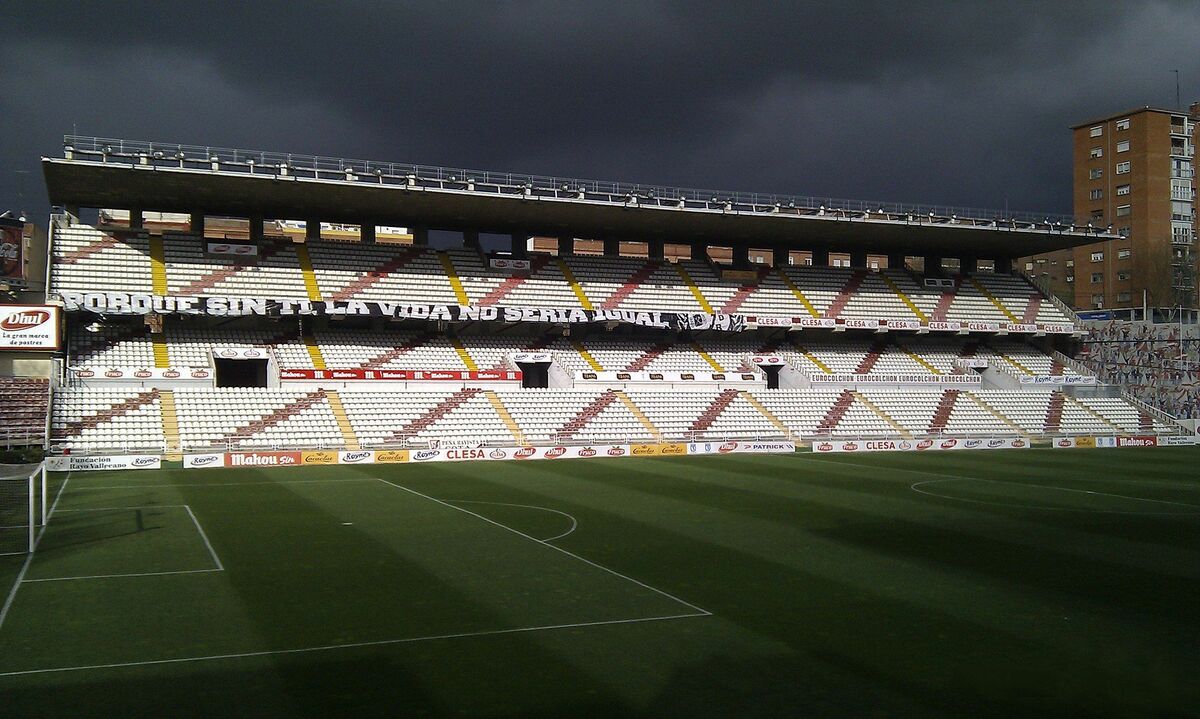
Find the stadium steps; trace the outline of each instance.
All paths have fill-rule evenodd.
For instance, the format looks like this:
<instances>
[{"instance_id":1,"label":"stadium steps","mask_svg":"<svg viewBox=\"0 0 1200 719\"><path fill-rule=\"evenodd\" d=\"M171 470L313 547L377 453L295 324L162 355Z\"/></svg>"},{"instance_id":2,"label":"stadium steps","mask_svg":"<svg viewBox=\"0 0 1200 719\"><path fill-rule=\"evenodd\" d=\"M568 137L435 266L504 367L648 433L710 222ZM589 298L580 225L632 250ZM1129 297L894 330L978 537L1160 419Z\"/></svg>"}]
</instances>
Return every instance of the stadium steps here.
<instances>
[{"instance_id":1,"label":"stadium steps","mask_svg":"<svg viewBox=\"0 0 1200 719\"><path fill-rule=\"evenodd\" d=\"M1062 376L1064 373L1065 366L1059 359L1051 357L1051 367L1050 372L1051 376Z\"/></svg>"},{"instance_id":2,"label":"stadium steps","mask_svg":"<svg viewBox=\"0 0 1200 719\"><path fill-rule=\"evenodd\" d=\"M673 265L680 278L688 288L702 311L709 314L714 314L714 310L690 274L681 262L677 262Z\"/></svg>"},{"instance_id":3,"label":"stadium steps","mask_svg":"<svg viewBox=\"0 0 1200 719\"><path fill-rule=\"evenodd\" d=\"M326 400L327 391L323 389L318 389L282 406L277 408L245 425L236 428L225 435L220 441L224 442L252 436L281 423L305 410Z\"/></svg>"},{"instance_id":4,"label":"stadium steps","mask_svg":"<svg viewBox=\"0 0 1200 719\"><path fill-rule=\"evenodd\" d=\"M785 423L781 420L764 405L749 391L741 390L740 393L741 397L761 414L786 437L792 439L792 433Z\"/></svg>"},{"instance_id":5,"label":"stadium steps","mask_svg":"<svg viewBox=\"0 0 1200 719\"><path fill-rule=\"evenodd\" d=\"M775 269L776 274L783 283L798 301L812 317L817 318L821 316L820 312L816 309L808 298L800 289L786 274L780 267Z\"/></svg>"},{"instance_id":6,"label":"stadium steps","mask_svg":"<svg viewBox=\"0 0 1200 719\"><path fill-rule=\"evenodd\" d=\"M881 272L879 276L892 292L913 312L914 316L922 322L928 322L929 318L911 299L894 280L885 273Z\"/></svg>"},{"instance_id":7,"label":"stadium steps","mask_svg":"<svg viewBox=\"0 0 1200 719\"><path fill-rule=\"evenodd\" d=\"M825 374L834 374L832 369L815 355L809 351L795 339L789 337L790 342L797 351Z\"/></svg>"},{"instance_id":8,"label":"stadium steps","mask_svg":"<svg viewBox=\"0 0 1200 719\"><path fill-rule=\"evenodd\" d=\"M301 270L306 292L310 301L322 301L323 297L318 282L316 278L307 244L303 243L295 243L294 247L297 257L298 264Z\"/></svg>"},{"instance_id":9,"label":"stadium steps","mask_svg":"<svg viewBox=\"0 0 1200 719\"><path fill-rule=\"evenodd\" d=\"M1026 375L1034 375L1036 373L1024 364L1017 360L992 347L988 348L998 357L1002 359L1020 372Z\"/></svg>"},{"instance_id":10,"label":"stadium steps","mask_svg":"<svg viewBox=\"0 0 1200 719\"><path fill-rule=\"evenodd\" d=\"M433 333L424 332L416 335L402 344L392 347L380 354L370 358L359 366L364 369L373 369L378 368L388 363L422 345L432 339Z\"/></svg>"},{"instance_id":11,"label":"stadium steps","mask_svg":"<svg viewBox=\"0 0 1200 719\"><path fill-rule=\"evenodd\" d=\"M942 322L946 321L947 314L957 294L958 289L961 285L962 281L962 276L954 278L954 289L943 289L933 313L932 317L932 321Z\"/></svg>"},{"instance_id":12,"label":"stadium steps","mask_svg":"<svg viewBox=\"0 0 1200 719\"><path fill-rule=\"evenodd\" d=\"M1153 432L1155 430L1154 423L1154 417L1148 412L1139 409L1138 413L1139 431L1149 431Z\"/></svg>"},{"instance_id":13,"label":"stadium steps","mask_svg":"<svg viewBox=\"0 0 1200 719\"><path fill-rule=\"evenodd\" d=\"M823 317L827 318L836 319L844 309L847 304L853 297L861 285L866 276L866 270L855 270L840 290L838 295L826 310Z\"/></svg>"},{"instance_id":14,"label":"stadium steps","mask_svg":"<svg viewBox=\"0 0 1200 719\"><path fill-rule=\"evenodd\" d=\"M945 373L933 365L918 354L895 341L895 346L902 352L911 359L922 366L932 374L940 375Z\"/></svg>"},{"instance_id":15,"label":"stadium steps","mask_svg":"<svg viewBox=\"0 0 1200 719\"><path fill-rule=\"evenodd\" d=\"M326 369L327 367L322 353L318 344L313 336L306 333L303 337L303 342L315 369Z\"/></svg>"},{"instance_id":16,"label":"stadium steps","mask_svg":"<svg viewBox=\"0 0 1200 719\"><path fill-rule=\"evenodd\" d=\"M1028 300L1022 316L1021 322L1025 324L1031 324L1035 323L1042 303L1043 297L1040 293L1031 294Z\"/></svg>"},{"instance_id":17,"label":"stadium steps","mask_svg":"<svg viewBox=\"0 0 1200 719\"><path fill-rule=\"evenodd\" d=\"M726 370L700 345L697 341L693 340L691 345L695 352L701 356L712 368L716 372L725 372Z\"/></svg>"},{"instance_id":18,"label":"stadium steps","mask_svg":"<svg viewBox=\"0 0 1200 719\"><path fill-rule=\"evenodd\" d=\"M526 281L529 277L543 269L549 262L551 257L547 255L537 255L531 261L531 267L528 273L514 274L508 277L479 300L478 304L482 306L494 305Z\"/></svg>"},{"instance_id":19,"label":"stadium steps","mask_svg":"<svg viewBox=\"0 0 1200 719\"><path fill-rule=\"evenodd\" d=\"M628 364L624 369L624 371L634 372L642 370L665 352L671 348L671 344L667 343L661 343L652 346Z\"/></svg>"},{"instance_id":20,"label":"stadium steps","mask_svg":"<svg viewBox=\"0 0 1200 719\"><path fill-rule=\"evenodd\" d=\"M451 335L447 337L451 345L462 362L468 371L474 372L479 370L477 364L464 346L461 340L457 336Z\"/></svg>"},{"instance_id":21,"label":"stadium steps","mask_svg":"<svg viewBox=\"0 0 1200 719\"><path fill-rule=\"evenodd\" d=\"M953 389L948 389L943 391L942 396L931 420L928 430L929 434L940 434L944 432L951 416L961 390Z\"/></svg>"},{"instance_id":22,"label":"stadium steps","mask_svg":"<svg viewBox=\"0 0 1200 719\"><path fill-rule=\"evenodd\" d=\"M164 447L167 460L176 461L181 460L181 443L179 433L178 415L173 391L164 390L159 393L160 403L160 411L163 425Z\"/></svg>"},{"instance_id":23,"label":"stadium steps","mask_svg":"<svg viewBox=\"0 0 1200 719\"><path fill-rule=\"evenodd\" d=\"M582 308L586 310L590 310L594 309L593 304L581 285L576 278L572 270L561 257L556 257L555 261L564 277L570 285Z\"/></svg>"},{"instance_id":24,"label":"stadium steps","mask_svg":"<svg viewBox=\"0 0 1200 719\"><path fill-rule=\"evenodd\" d=\"M485 396L507 428L518 446L524 446L526 441L520 428L509 412L507 408L497 394L492 390L485 390Z\"/></svg>"},{"instance_id":25,"label":"stadium steps","mask_svg":"<svg viewBox=\"0 0 1200 719\"><path fill-rule=\"evenodd\" d=\"M601 309L616 309L620 303L633 292L657 270L660 264L659 260L648 260L645 264L633 273L624 284L611 294L601 305Z\"/></svg>"},{"instance_id":26,"label":"stadium steps","mask_svg":"<svg viewBox=\"0 0 1200 719\"><path fill-rule=\"evenodd\" d=\"M410 261L423 253L423 248L416 248L410 247L400 254L366 272L329 296L331 301L341 301L352 299L361 292L371 287L407 265Z\"/></svg>"},{"instance_id":27,"label":"stadium steps","mask_svg":"<svg viewBox=\"0 0 1200 719\"><path fill-rule=\"evenodd\" d=\"M855 374L869 374L881 357L886 348L887 344L886 340L875 340L872 347L856 367L854 371Z\"/></svg>"},{"instance_id":28,"label":"stadium steps","mask_svg":"<svg viewBox=\"0 0 1200 719\"><path fill-rule=\"evenodd\" d=\"M604 368L586 348L580 340L571 338L570 342L572 346L584 361L596 372L604 372Z\"/></svg>"},{"instance_id":29,"label":"stadium steps","mask_svg":"<svg viewBox=\"0 0 1200 719\"><path fill-rule=\"evenodd\" d=\"M606 390L582 409L571 419L558 429L556 434L569 437L579 431L613 402L618 399L614 390Z\"/></svg>"},{"instance_id":30,"label":"stadium steps","mask_svg":"<svg viewBox=\"0 0 1200 719\"><path fill-rule=\"evenodd\" d=\"M168 348L165 337L163 332L156 332L151 334L152 348L156 368L167 368L171 366Z\"/></svg>"},{"instance_id":31,"label":"stadium steps","mask_svg":"<svg viewBox=\"0 0 1200 719\"><path fill-rule=\"evenodd\" d=\"M970 277L969 279L974 288L987 299L1003 314L1007 317L1010 322L1015 323L1019 323L1019 318L981 283L974 277Z\"/></svg>"},{"instance_id":32,"label":"stadium steps","mask_svg":"<svg viewBox=\"0 0 1200 719\"><path fill-rule=\"evenodd\" d=\"M152 402L160 396L161 392L157 389L152 389L135 395L93 415L71 423L53 433L53 438L62 439L79 435L85 430L94 428L118 416L128 413Z\"/></svg>"},{"instance_id":33,"label":"stadium steps","mask_svg":"<svg viewBox=\"0 0 1200 719\"><path fill-rule=\"evenodd\" d=\"M968 391L964 393L982 409L995 417L1019 435L1023 436L1027 433L1021 426L989 404L981 398Z\"/></svg>"},{"instance_id":34,"label":"stadium steps","mask_svg":"<svg viewBox=\"0 0 1200 719\"><path fill-rule=\"evenodd\" d=\"M394 440L403 439L410 435L413 435L428 427L453 411L477 395L482 390L475 388L465 388L456 391L448 397L432 407L424 413L393 432L389 439Z\"/></svg>"},{"instance_id":35,"label":"stadium steps","mask_svg":"<svg viewBox=\"0 0 1200 719\"><path fill-rule=\"evenodd\" d=\"M617 397L625 406L629 411L654 438L657 441L662 441L663 437L661 432L629 396L623 391L618 390L616 393Z\"/></svg>"},{"instance_id":36,"label":"stadium steps","mask_svg":"<svg viewBox=\"0 0 1200 719\"><path fill-rule=\"evenodd\" d=\"M470 304L469 298L459 277L453 261L448 252L444 251L438 251L437 255L457 300L459 305L466 306Z\"/></svg>"},{"instance_id":37,"label":"stadium steps","mask_svg":"<svg viewBox=\"0 0 1200 719\"><path fill-rule=\"evenodd\" d=\"M166 296L168 292L168 286L166 270L164 241L161 235L151 235L148 240L153 293L158 296Z\"/></svg>"},{"instance_id":38,"label":"stadium steps","mask_svg":"<svg viewBox=\"0 0 1200 719\"><path fill-rule=\"evenodd\" d=\"M121 241L110 235L105 235L99 240L80 247L55 258L54 263L64 265L74 264L104 250L114 248L121 244ZM160 239L160 249L161 247L161 237Z\"/></svg>"},{"instance_id":39,"label":"stadium steps","mask_svg":"<svg viewBox=\"0 0 1200 719\"><path fill-rule=\"evenodd\" d=\"M1061 429L1064 400L1064 395L1060 392L1052 392L1043 424L1043 428L1044 432L1052 434L1058 433Z\"/></svg>"},{"instance_id":40,"label":"stadium steps","mask_svg":"<svg viewBox=\"0 0 1200 719\"><path fill-rule=\"evenodd\" d=\"M1069 401L1073 406L1085 412L1106 425L1112 430L1117 433L1125 433L1127 430L1087 405L1066 394L1057 391L1055 394L1062 396L1065 401Z\"/></svg>"},{"instance_id":41,"label":"stadium steps","mask_svg":"<svg viewBox=\"0 0 1200 719\"><path fill-rule=\"evenodd\" d=\"M231 264L211 272L192 281L178 290L177 294L182 295L200 294L212 288L220 282L229 278L250 267L255 267L261 262L281 252L285 245L279 244L260 245L260 253L257 261L244 264Z\"/></svg>"},{"instance_id":42,"label":"stadium steps","mask_svg":"<svg viewBox=\"0 0 1200 719\"><path fill-rule=\"evenodd\" d=\"M855 400L855 394L849 390L843 390L836 401L830 408L817 426L818 432L822 432L827 434L831 433L836 427Z\"/></svg>"},{"instance_id":43,"label":"stadium steps","mask_svg":"<svg viewBox=\"0 0 1200 719\"><path fill-rule=\"evenodd\" d=\"M853 397L870 410L895 430L898 434L906 439L912 439L912 434L901 425L897 421L864 395L856 391L852 391Z\"/></svg>"},{"instance_id":44,"label":"stadium steps","mask_svg":"<svg viewBox=\"0 0 1200 719\"><path fill-rule=\"evenodd\" d=\"M326 398L337 423L347 449L352 450L357 450L361 448L361 444L354 431L339 394L334 390L327 390Z\"/></svg>"},{"instance_id":45,"label":"stadium steps","mask_svg":"<svg viewBox=\"0 0 1200 719\"><path fill-rule=\"evenodd\" d=\"M689 431L703 431L708 429L716 419L734 400L739 395L738 390L730 389L726 389L721 392L696 420L689 427Z\"/></svg>"}]
</instances>

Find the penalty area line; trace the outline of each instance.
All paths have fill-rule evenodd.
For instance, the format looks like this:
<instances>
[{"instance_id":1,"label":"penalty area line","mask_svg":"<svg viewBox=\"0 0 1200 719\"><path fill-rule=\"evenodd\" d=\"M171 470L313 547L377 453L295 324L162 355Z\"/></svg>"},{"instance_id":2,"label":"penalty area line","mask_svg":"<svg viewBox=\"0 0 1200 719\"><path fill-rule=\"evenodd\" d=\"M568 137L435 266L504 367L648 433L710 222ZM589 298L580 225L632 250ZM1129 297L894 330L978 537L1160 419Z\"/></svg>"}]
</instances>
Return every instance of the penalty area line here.
<instances>
[{"instance_id":1,"label":"penalty area line","mask_svg":"<svg viewBox=\"0 0 1200 719\"><path fill-rule=\"evenodd\" d=\"M640 618L608 620L477 631L394 639L369 641L289 649L236 653L167 659L50 668L0 672L0 677L10 677L41 674L138 667L299 654L430 641L527 633L568 629L642 623L711 616L710 613L687 613Z\"/></svg>"}]
</instances>

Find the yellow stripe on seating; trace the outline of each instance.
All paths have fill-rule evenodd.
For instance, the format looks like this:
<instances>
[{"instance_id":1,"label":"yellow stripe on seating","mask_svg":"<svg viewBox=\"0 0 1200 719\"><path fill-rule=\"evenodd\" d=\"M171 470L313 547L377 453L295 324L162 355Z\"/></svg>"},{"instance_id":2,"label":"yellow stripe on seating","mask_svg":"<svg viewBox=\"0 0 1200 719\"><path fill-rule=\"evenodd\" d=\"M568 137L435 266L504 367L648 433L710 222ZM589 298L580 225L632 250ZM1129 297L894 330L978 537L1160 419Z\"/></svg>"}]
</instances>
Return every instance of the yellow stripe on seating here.
<instances>
[{"instance_id":1,"label":"yellow stripe on seating","mask_svg":"<svg viewBox=\"0 0 1200 719\"><path fill-rule=\"evenodd\" d=\"M776 268L775 272L786 286L809 313L813 318L820 317L820 314L799 288L786 275L781 268Z\"/></svg>"},{"instance_id":2,"label":"yellow stripe on seating","mask_svg":"<svg viewBox=\"0 0 1200 719\"><path fill-rule=\"evenodd\" d=\"M1020 319L984 287L975 277L971 276L969 279L973 286L993 304L998 309L1009 318L1010 322L1015 323L1020 323Z\"/></svg>"},{"instance_id":3,"label":"yellow stripe on seating","mask_svg":"<svg viewBox=\"0 0 1200 719\"><path fill-rule=\"evenodd\" d=\"M570 285L582 308L586 310L593 310L593 305L580 284L575 277L572 271L565 261L561 257L557 257L556 263L564 277Z\"/></svg>"},{"instance_id":4,"label":"yellow stripe on seating","mask_svg":"<svg viewBox=\"0 0 1200 719\"><path fill-rule=\"evenodd\" d=\"M153 349L153 354L156 368L170 368L170 363L169 353L163 332L151 333Z\"/></svg>"},{"instance_id":5,"label":"yellow stripe on seating","mask_svg":"<svg viewBox=\"0 0 1200 719\"><path fill-rule=\"evenodd\" d=\"M159 235L150 235L149 240L149 250L152 275L152 292L158 296L166 296L168 292L168 285L165 264L165 252L163 238Z\"/></svg>"},{"instance_id":6,"label":"yellow stripe on seating","mask_svg":"<svg viewBox=\"0 0 1200 719\"><path fill-rule=\"evenodd\" d=\"M710 314L714 313L713 308L704 296L690 275L681 263L675 262L674 266L679 276L688 287L699 305L704 312Z\"/></svg>"},{"instance_id":7,"label":"yellow stripe on seating","mask_svg":"<svg viewBox=\"0 0 1200 719\"><path fill-rule=\"evenodd\" d=\"M921 365L933 374L944 374L943 372L921 357L917 354L906 348L898 344L896 346L904 352L909 357Z\"/></svg>"},{"instance_id":8,"label":"yellow stripe on seating","mask_svg":"<svg viewBox=\"0 0 1200 719\"><path fill-rule=\"evenodd\" d=\"M662 441L663 438L661 432L650 420L644 413L624 391L618 390L615 393L618 398L652 436L657 441Z\"/></svg>"},{"instance_id":9,"label":"yellow stripe on seating","mask_svg":"<svg viewBox=\"0 0 1200 719\"><path fill-rule=\"evenodd\" d=\"M1017 369L1027 375L1034 375L1035 373L1021 362L1004 354L990 347L991 351Z\"/></svg>"},{"instance_id":10,"label":"yellow stripe on seating","mask_svg":"<svg viewBox=\"0 0 1200 719\"><path fill-rule=\"evenodd\" d=\"M572 339L571 343L576 352L587 362L592 369L598 372L603 372L604 368L600 364L590 353L579 340Z\"/></svg>"},{"instance_id":11,"label":"yellow stripe on seating","mask_svg":"<svg viewBox=\"0 0 1200 719\"><path fill-rule=\"evenodd\" d=\"M468 370L474 372L478 370L477 365L464 346L459 338L451 336L449 340L458 355Z\"/></svg>"},{"instance_id":12,"label":"yellow stripe on seating","mask_svg":"<svg viewBox=\"0 0 1200 719\"><path fill-rule=\"evenodd\" d=\"M696 352L711 366L714 371L719 372L725 372L725 369L710 355L705 351L697 341L693 340L691 344Z\"/></svg>"},{"instance_id":13,"label":"yellow stripe on seating","mask_svg":"<svg viewBox=\"0 0 1200 719\"><path fill-rule=\"evenodd\" d=\"M312 301L322 301L322 297L312 264L310 255L305 244L296 244L295 249L299 265L302 272L308 298Z\"/></svg>"},{"instance_id":14,"label":"yellow stripe on seating","mask_svg":"<svg viewBox=\"0 0 1200 719\"><path fill-rule=\"evenodd\" d=\"M361 448L361 444L355 433L346 413L344 406L337 392L333 390L328 390L325 396L337 423L347 449L356 450Z\"/></svg>"},{"instance_id":15,"label":"yellow stripe on seating","mask_svg":"<svg viewBox=\"0 0 1200 719\"><path fill-rule=\"evenodd\" d=\"M527 443L519 426L501 400L495 392L491 390L486 390L485 395L495 411L508 429L511 435L518 446L523 446Z\"/></svg>"},{"instance_id":16,"label":"yellow stripe on seating","mask_svg":"<svg viewBox=\"0 0 1200 719\"><path fill-rule=\"evenodd\" d=\"M911 439L913 435L901 425L881 408L857 391L851 391L855 398L875 414L887 423L903 437L906 439Z\"/></svg>"},{"instance_id":17,"label":"yellow stripe on seating","mask_svg":"<svg viewBox=\"0 0 1200 719\"><path fill-rule=\"evenodd\" d=\"M309 335L303 335L303 341L315 369L327 369L326 364L320 349L313 336Z\"/></svg>"},{"instance_id":18,"label":"yellow stripe on seating","mask_svg":"<svg viewBox=\"0 0 1200 719\"><path fill-rule=\"evenodd\" d=\"M918 318L921 322L929 322L928 316L919 308L915 305L912 301L892 279L884 273L880 273L879 275L887 286L901 299Z\"/></svg>"},{"instance_id":19,"label":"yellow stripe on seating","mask_svg":"<svg viewBox=\"0 0 1200 719\"><path fill-rule=\"evenodd\" d=\"M792 343L795 348L799 352L826 374L833 374L832 369L793 339Z\"/></svg>"},{"instance_id":20,"label":"yellow stripe on seating","mask_svg":"<svg viewBox=\"0 0 1200 719\"><path fill-rule=\"evenodd\" d=\"M439 250L438 256L446 275L460 305L465 306L470 304L468 296L460 279L457 274L456 269L448 253Z\"/></svg>"}]
</instances>

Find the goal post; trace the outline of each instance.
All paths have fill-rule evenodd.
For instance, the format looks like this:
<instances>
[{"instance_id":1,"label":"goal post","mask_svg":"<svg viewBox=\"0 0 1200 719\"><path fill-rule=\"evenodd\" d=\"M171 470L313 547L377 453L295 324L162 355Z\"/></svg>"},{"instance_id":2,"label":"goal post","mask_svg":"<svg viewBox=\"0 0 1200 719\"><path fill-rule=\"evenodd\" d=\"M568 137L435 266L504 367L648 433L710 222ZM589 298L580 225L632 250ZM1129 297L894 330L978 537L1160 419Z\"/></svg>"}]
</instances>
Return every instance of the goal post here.
<instances>
[{"instance_id":1,"label":"goal post","mask_svg":"<svg viewBox=\"0 0 1200 719\"><path fill-rule=\"evenodd\" d=\"M48 482L44 463L36 465L10 465L0 466L0 556L7 555L27 554L33 551L37 542L40 528L45 526L49 510L47 502Z\"/></svg>"}]
</instances>

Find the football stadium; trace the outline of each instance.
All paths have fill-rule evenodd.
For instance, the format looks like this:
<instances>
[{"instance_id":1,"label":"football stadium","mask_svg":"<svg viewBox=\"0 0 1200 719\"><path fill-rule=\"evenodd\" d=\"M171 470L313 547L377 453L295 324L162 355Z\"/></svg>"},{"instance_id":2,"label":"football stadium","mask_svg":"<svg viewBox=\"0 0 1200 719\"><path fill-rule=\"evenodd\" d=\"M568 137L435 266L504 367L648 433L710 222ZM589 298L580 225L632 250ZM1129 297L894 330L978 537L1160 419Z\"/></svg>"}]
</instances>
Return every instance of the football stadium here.
<instances>
[{"instance_id":1,"label":"football stadium","mask_svg":"<svg viewBox=\"0 0 1200 719\"><path fill-rule=\"evenodd\" d=\"M1071 308L1022 273L1015 259L1115 238L1109 230L1055 215L690 189L73 135L41 165L53 210L45 243L45 299L0 307L0 349L46 357L49 376L0 379L2 441L26 463L4 467L0 483L0 687L5 716L167 715L324 716L1196 716L1200 495L1196 425L1124 386Z\"/></svg>"}]
</instances>

